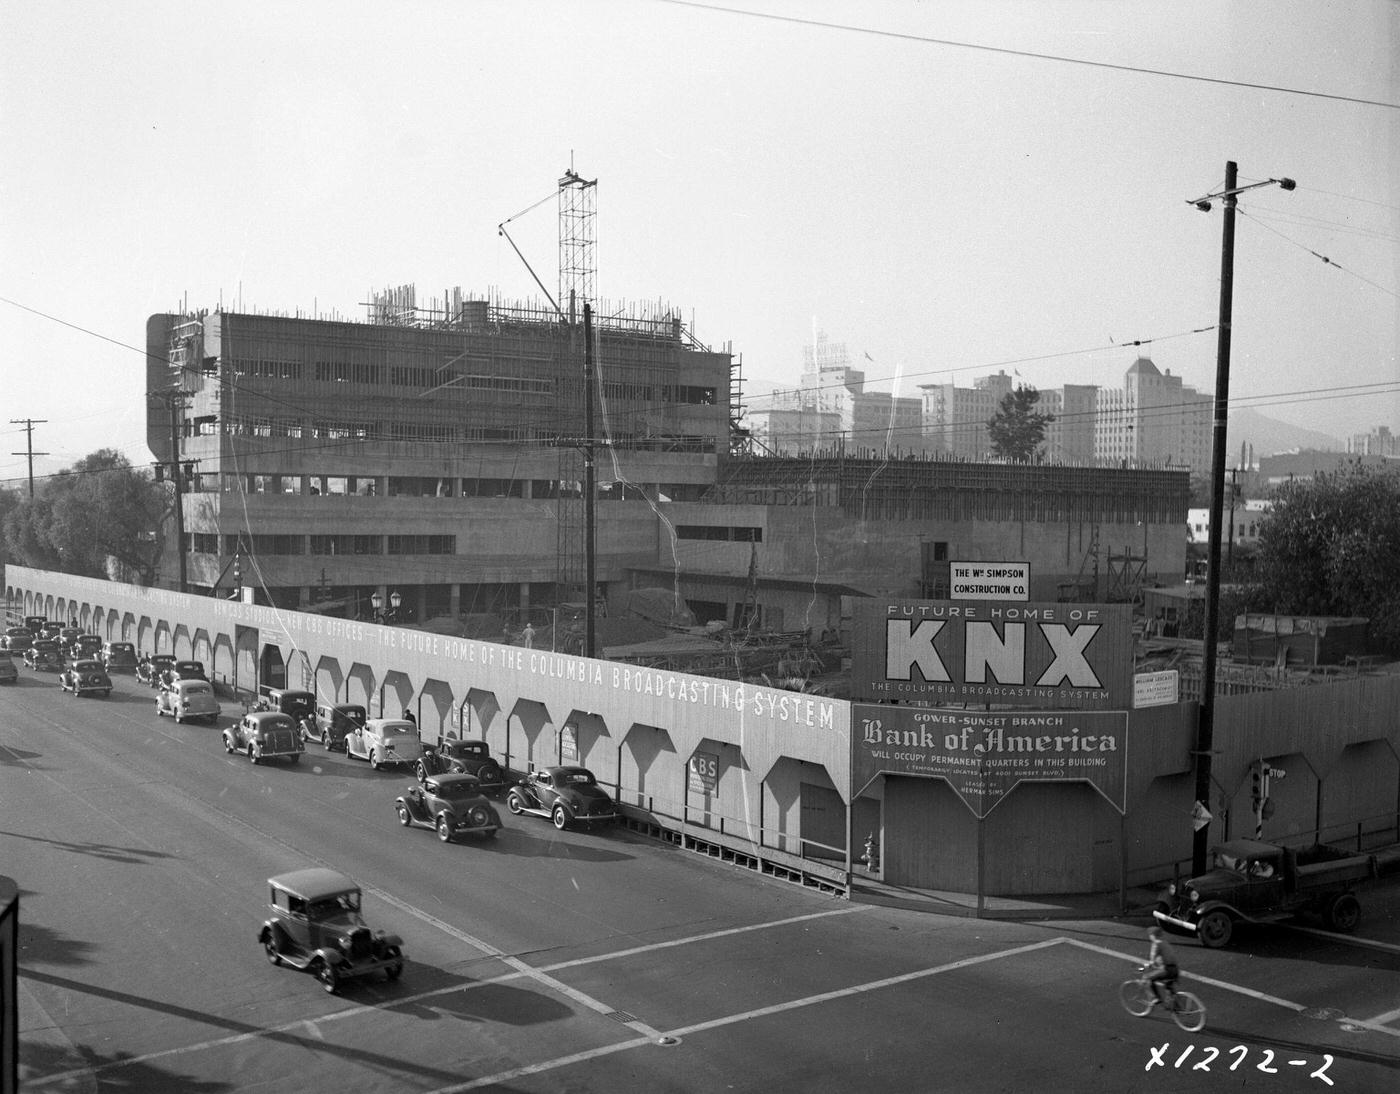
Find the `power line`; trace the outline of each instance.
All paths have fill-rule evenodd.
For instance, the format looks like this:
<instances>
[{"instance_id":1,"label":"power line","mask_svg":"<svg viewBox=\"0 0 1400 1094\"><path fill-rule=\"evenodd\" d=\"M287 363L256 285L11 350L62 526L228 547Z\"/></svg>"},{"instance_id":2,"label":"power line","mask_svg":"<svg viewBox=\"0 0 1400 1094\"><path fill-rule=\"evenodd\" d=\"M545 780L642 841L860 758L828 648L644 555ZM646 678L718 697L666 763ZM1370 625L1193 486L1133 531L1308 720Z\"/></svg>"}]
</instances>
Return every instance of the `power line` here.
<instances>
[{"instance_id":1,"label":"power line","mask_svg":"<svg viewBox=\"0 0 1400 1094\"><path fill-rule=\"evenodd\" d=\"M715 12L907 41L1045 61L1255 90L1261 90L1391 109L1400 109L1400 103L1396 103L1314 91L1121 64L979 44L874 28L736 8L688 0L661 0L666 3Z\"/></svg>"}]
</instances>

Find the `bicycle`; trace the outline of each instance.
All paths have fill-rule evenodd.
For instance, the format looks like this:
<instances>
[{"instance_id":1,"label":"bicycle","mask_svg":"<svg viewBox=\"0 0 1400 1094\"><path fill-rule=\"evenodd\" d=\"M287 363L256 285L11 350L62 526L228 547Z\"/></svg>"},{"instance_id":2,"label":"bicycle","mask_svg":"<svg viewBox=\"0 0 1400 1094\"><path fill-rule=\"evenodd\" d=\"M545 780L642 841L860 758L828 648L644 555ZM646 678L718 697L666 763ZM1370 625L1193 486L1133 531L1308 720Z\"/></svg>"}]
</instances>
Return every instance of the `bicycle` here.
<instances>
[{"instance_id":1,"label":"bicycle","mask_svg":"<svg viewBox=\"0 0 1400 1094\"><path fill-rule=\"evenodd\" d=\"M1119 992L1120 1001L1126 1010L1135 1017L1145 1017L1160 1001L1147 975L1153 971L1152 966L1139 967L1137 976L1121 983ZM1167 1008L1178 1027L1189 1032L1199 1032L1205 1025L1206 1011L1200 999L1190 991L1178 991L1170 987Z\"/></svg>"}]
</instances>

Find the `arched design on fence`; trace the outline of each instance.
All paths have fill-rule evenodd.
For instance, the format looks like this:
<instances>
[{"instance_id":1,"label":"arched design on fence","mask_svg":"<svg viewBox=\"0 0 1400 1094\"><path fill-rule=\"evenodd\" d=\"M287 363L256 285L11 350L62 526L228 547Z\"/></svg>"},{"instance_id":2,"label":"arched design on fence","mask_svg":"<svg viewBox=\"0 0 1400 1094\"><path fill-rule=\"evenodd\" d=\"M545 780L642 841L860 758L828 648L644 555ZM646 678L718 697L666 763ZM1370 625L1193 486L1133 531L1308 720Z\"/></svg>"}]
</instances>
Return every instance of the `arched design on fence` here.
<instances>
[{"instance_id":1,"label":"arched design on fence","mask_svg":"<svg viewBox=\"0 0 1400 1094\"><path fill-rule=\"evenodd\" d=\"M663 813L679 815L682 773L676 762L676 749L667 731L658 727L635 723L627 731L621 743L619 765L619 800L652 811L659 808Z\"/></svg>"}]
</instances>

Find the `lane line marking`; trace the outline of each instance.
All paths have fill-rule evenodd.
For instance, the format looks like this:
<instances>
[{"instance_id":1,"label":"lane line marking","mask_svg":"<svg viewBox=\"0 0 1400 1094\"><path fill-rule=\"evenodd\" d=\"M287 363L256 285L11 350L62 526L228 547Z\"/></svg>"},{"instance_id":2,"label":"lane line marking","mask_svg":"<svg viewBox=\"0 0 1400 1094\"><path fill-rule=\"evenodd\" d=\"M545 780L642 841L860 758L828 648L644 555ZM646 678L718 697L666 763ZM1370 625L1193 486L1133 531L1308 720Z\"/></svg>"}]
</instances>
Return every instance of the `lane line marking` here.
<instances>
[{"instance_id":1,"label":"lane line marking","mask_svg":"<svg viewBox=\"0 0 1400 1094\"><path fill-rule=\"evenodd\" d=\"M935 967L898 975L723 1017L669 1031L667 1036L678 1037L705 1031L897 985L964 968L1055 946L1067 939L1055 938L1011 949L963 959ZM428 1094L461 1094L466 1091L498 1085L509 1081L655 1043L650 1041L634 1040L533 1064L433 1090Z\"/></svg>"},{"instance_id":2,"label":"lane line marking","mask_svg":"<svg viewBox=\"0 0 1400 1094\"><path fill-rule=\"evenodd\" d=\"M313 1019L299 1019L277 1026L230 1035L128 1058L94 1068L84 1068L33 1079L27 1085L40 1086L126 1066L228 1046L286 1033L304 1030L323 1040L320 1025L431 1000L436 997L465 992L525 978L532 967L520 962L506 974L367 1005L355 1006ZM685 938L532 968L540 974L681 945L794 924L824 917L849 914L867 910L866 905L836 909L709 932ZM487 951L493 948L427 913L390 899L392 904L441 929L460 940ZM651 1031L637 1044L650 1044L660 1035ZM364 889L382 898L386 895L376 890ZM608 1009L601 1012L610 1016L614 1011Z\"/></svg>"},{"instance_id":3,"label":"lane line marking","mask_svg":"<svg viewBox=\"0 0 1400 1094\"><path fill-rule=\"evenodd\" d=\"M1182 972L1181 977L1219 988L1300 1013L1308 1011L1314 1008L1236 984L1195 973ZM1141 957L1127 954L1073 938L1065 938L1064 941L1074 946L1104 955L1115 957L1139 965L1143 964ZM1337 1024L1358 1027L1400 1038L1400 1031L1378 1024L1375 1019L1367 1020L1344 1016L1335 1020Z\"/></svg>"},{"instance_id":4,"label":"lane line marking","mask_svg":"<svg viewBox=\"0 0 1400 1094\"><path fill-rule=\"evenodd\" d=\"M1304 926L1288 925L1289 929L1338 943L1363 948L1375 949L1395 953L1400 953L1400 945L1312 928Z\"/></svg>"}]
</instances>

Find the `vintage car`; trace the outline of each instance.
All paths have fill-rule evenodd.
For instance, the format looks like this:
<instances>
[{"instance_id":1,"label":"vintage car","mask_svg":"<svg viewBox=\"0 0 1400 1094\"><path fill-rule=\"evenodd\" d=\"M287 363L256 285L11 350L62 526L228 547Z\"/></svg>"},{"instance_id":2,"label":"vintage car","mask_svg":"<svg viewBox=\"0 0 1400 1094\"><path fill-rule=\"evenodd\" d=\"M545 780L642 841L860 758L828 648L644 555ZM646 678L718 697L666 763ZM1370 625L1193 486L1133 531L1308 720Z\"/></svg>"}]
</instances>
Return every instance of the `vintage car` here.
<instances>
[{"instance_id":1,"label":"vintage car","mask_svg":"<svg viewBox=\"0 0 1400 1094\"><path fill-rule=\"evenodd\" d=\"M112 689L112 682L101 662L94 659L89 658L72 662L60 673L58 681L60 688L77 696L85 694L95 694L105 697L110 696Z\"/></svg>"},{"instance_id":2,"label":"vintage car","mask_svg":"<svg viewBox=\"0 0 1400 1094\"><path fill-rule=\"evenodd\" d=\"M302 720L314 713L316 700L314 694L310 691L302 689L262 687L253 711L273 711L285 714L297 724L299 733Z\"/></svg>"},{"instance_id":3,"label":"vintage car","mask_svg":"<svg viewBox=\"0 0 1400 1094\"><path fill-rule=\"evenodd\" d=\"M61 672L64 662L58 641L54 639L38 639L24 653L26 665L37 671Z\"/></svg>"},{"instance_id":4,"label":"vintage car","mask_svg":"<svg viewBox=\"0 0 1400 1094\"><path fill-rule=\"evenodd\" d=\"M158 690L155 702L157 716L172 715L178 724L188 719L205 719L212 725L217 724L221 711L221 706L214 692L213 687L208 681L196 679L185 679L162 685Z\"/></svg>"},{"instance_id":5,"label":"vintage car","mask_svg":"<svg viewBox=\"0 0 1400 1094\"><path fill-rule=\"evenodd\" d=\"M416 771L420 782L432 775L446 773L465 773L474 775L478 780L482 794L497 795L506 788L506 778L499 764L491 755L489 746L486 741L449 739L435 746L424 744L422 757L418 762Z\"/></svg>"},{"instance_id":6,"label":"vintage car","mask_svg":"<svg viewBox=\"0 0 1400 1094\"><path fill-rule=\"evenodd\" d=\"M615 820L617 815L612 798L598 785L595 777L588 769L577 766L556 766L533 771L522 781L510 789L507 795L507 806L513 814L530 814L549 818L557 829L563 830L575 823L591 823Z\"/></svg>"},{"instance_id":7,"label":"vintage car","mask_svg":"<svg viewBox=\"0 0 1400 1094\"><path fill-rule=\"evenodd\" d=\"M265 921L257 937L272 965L286 965L314 973L326 991L334 994L344 981L382 971L390 981L398 979L403 970L402 940L396 935L369 928L361 916L361 889L348 878L328 868L312 867L269 878L271 918Z\"/></svg>"},{"instance_id":8,"label":"vintage car","mask_svg":"<svg viewBox=\"0 0 1400 1094\"><path fill-rule=\"evenodd\" d=\"M436 829L440 840L447 843L458 833L494 837L501 827L499 814L482 793L477 777L467 774L444 774L427 777L419 786L410 787L396 802L396 810L400 823L405 826L418 825Z\"/></svg>"},{"instance_id":9,"label":"vintage car","mask_svg":"<svg viewBox=\"0 0 1400 1094\"><path fill-rule=\"evenodd\" d=\"M66 648L65 655L70 660L96 660L100 658L104 643L99 635L83 633L76 637Z\"/></svg>"},{"instance_id":10,"label":"vintage car","mask_svg":"<svg viewBox=\"0 0 1400 1094\"><path fill-rule=\"evenodd\" d=\"M156 687L169 686L180 680L190 679L208 681L208 677L202 662L193 660L177 660L158 675Z\"/></svg>"},{"instance_id":11,"label":"vintage car","mask_svg":"<svg viewBox=\"0 0 1400 1094\"><path fill-rule=\"evenodd\" d=\"M327 751L345 748L345 738L348 733L363 727L367 719L366 707L357 704L316 703L314 714L301 720L301 735L304 743L312 739L318 740Z\"/></svg>"},{"instance_id":12,"label":"vintage car","mask_svg":"<svg viewBox=\"0 0 1400 1094\"><path fill-rule=\"evenodd\" d=\"M238 721L224 729L222 736L226 751L230 753L244 753L254 765L265 759L286 758L292 763L298 763L304 750L296 723L288 715L273 711L254 711L246 714Z\"/></svg>"},{"instance_id":13,"label":"vintage car","mask_svg":"<svg viewBox=\"0 0 1400 1094\"><path fill-rule=\"evenodd\" d=\"M0 684L15 684L18 680L18 669L14 662L12 654L7 650L0 650Z\"/></svg>"},{"instance_id":14,"label":"vintage car","mask_svg":"<svg viewBox=\"0 0 1400 1094\"><path fill-rule=\"evenodd\" d=\"M347 756L368 760L376 770L388 765L404 765L412 767L422 758L422 747L416 725L407 719L367 719L365 726L352 728L346 733L345 742Z\"/></svg>"},{"instance_id":15,"label":"vintage car","mask_svg":"<svg viewBox=\"0 0 1400 1094\"><path fill-rule=\"evenodd\" d=\"M4 635L0 637L0 648L10 652L19 653L28 650L34 641L35 634L26 627L13 626L6 629Z\"/></svg>"},{"instance_id":16,"label":"vintage car","mask_svg":"<svg viewBox=\"0 0 1400 1094\"><path fill-rule=\"evenodd\" d=\"M36 637L51 638L57 639L65 626L59 622L45 620L37 629L31 628Z\"/></svg>"},{"instance_id":17,"label":"vintage car","mask_svg":"<svg viewBox=\"0 0 1400 1094\"><path fill-rule=\"evenodd\" d=\"M103 647L99 657L109 673L116 672L135 672L138 660L134 644L127 642L108 642Z\"/></svg>"},{"instance_id":18,"label":"vintage car","mask_svg":"<svg viewBox=\"0 0 1400 1094\"><path fill-rule=\"evenodd\" d=\"M143 657L138 661L136 669L136 676L138 680L153 688L159 686L161 674L175 664L177 658L172 654L156 654Z\"/></svg>"},{"instance_id":19,"label":"vintage car","mask_svg":"<svg viewBox=\"0 0 1400 1094\"><path fill-rule=\"evenodd\" d=\"M66 656L72 645L83 633L78 627L69 625L71 626L62 627L57 636L59 642L62 650Z\"/></svg>"},{"instance_id":20,"label":"vintage car","mask_svg":"<svg viewBox=\"0 0 1400 1094\"><path fill-rule=\"evenodd\" d=\"M22 626L30 631L32 636L39 636L48 623L47 617L40 615L32 615L23 617Z\"/></svg>"}]
</instances>

